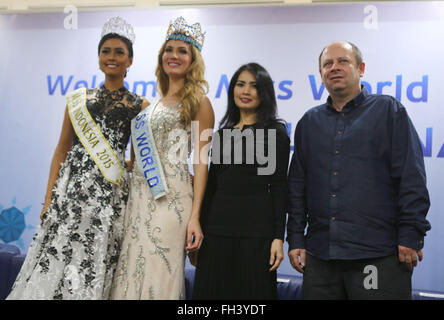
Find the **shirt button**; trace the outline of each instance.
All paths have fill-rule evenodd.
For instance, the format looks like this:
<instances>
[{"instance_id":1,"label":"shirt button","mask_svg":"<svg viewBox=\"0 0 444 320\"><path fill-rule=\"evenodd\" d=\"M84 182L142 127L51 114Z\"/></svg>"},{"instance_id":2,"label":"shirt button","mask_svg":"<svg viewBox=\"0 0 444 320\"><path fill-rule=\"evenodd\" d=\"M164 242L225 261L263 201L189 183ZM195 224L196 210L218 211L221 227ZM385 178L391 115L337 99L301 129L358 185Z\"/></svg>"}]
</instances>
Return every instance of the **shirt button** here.
<instances>
[{"instance_id":1,"label":"shirt button","mask_svg":"<svg viewBox=\"0 0 444 320\"><path fill-rule=\"evenodd\" d=\"M336 171L332 173L334 174L332 175L337 176L338 174L338 172Z\"/></svg>"},{"instance_id":2,"label":"shirt button","mask_svg":"<svg viewBox=\"0 0 444 320\"><path fill-rule=\"evenodd\" d=\"M338 131L337 133L338 135L342 134L342 131Z\"/></svg>"},{"instance_id":3,"label":"shirt button","mask_svg":"<svg viewBox=\"0 0 444 320\"><path fill-rule=\"evenodd\" d=\"M337 150L336 149L335 154L339 154L339 152L341 151Z\"/></svg>"},{"instance_id":4,"label":"shirt button","mask_svg":"<svg viewBox=\"0 0 444 320\"><path fill-rule=\"evenodd\" d=\"M336 198L336 194L334 194L333 193L332 198Z\"/></svg>"},{"instance_id":5,"label":"shirt button","mask_svg":"<svg viewBox=\"0 0 444 320\"><path fill-rule=\"evenodd\" d=\"M336 218L334 217L332 217L331 220L335 221Z\"/></svg>"}]
</instances>

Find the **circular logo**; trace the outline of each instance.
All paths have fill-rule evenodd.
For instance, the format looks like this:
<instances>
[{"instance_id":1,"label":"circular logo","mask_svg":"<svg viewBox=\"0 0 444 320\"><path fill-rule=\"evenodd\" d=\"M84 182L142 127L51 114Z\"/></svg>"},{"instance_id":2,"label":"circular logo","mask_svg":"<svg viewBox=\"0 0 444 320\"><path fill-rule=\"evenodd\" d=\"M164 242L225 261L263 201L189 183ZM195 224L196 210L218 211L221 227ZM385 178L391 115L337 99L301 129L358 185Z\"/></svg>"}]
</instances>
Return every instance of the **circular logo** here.
<instances>
[{"instance_id":1,"label":"circular logo","mask_svg":"<svg viewBox=\"0 0 444 320\"><path fill-rule=\"evenodd\" d=\"M24 213L19 210L15 207L11 207L11 208L3 210L0 215L0 239L7 243L15 241L19 239L26 227Z\"/></svg>"}]
</instances>

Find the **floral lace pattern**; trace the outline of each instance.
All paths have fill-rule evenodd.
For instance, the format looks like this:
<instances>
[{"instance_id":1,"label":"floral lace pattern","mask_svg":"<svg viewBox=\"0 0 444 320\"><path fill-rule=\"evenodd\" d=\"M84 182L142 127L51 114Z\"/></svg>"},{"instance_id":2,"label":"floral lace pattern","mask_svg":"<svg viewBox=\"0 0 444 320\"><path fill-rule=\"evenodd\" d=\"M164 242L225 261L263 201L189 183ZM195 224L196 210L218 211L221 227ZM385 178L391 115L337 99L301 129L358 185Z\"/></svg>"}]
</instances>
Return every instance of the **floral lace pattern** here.
<instances>
[{"instance_id":1,"label":"floral lace pattern","mask_svg":"<svg viewBox=\"0 0 444 320\"><path fill-rule=\"evenodd\" d=\"M103 87L87 90L87 107L89 112L125 169L120 187L106 180L75 134L72 149L68 152L66 160L62 163L57 180L53 189L51 204L31 244L26 258L8 299L108 299L113 276L120 251L123 231L123 210L128 197L129 187L129 178L124 160L124 154L130 135L130 122L141 109L142 99L123 88L112 92Z\"/></svg>"},{"instance_id":2,"label":"floral lace pattern","mask_svg":"<svg viewBox=\"0 0 444 320\"><path fill-rule=\"evenodd\" d=\"M185 128L180 121L180 105L175 107L167 107L160 103L149 106L154 108L150 120L153 136L169 190L166 196L154 200L147 185L145 178L136 164L130 184L130 193L127 208L125 213L124 238L111 294L111 299L179 299L184 297L183 283L184 279L185 248L187 223L191 214L192 198L192 189L189 170L186 160L189 154L189 145L191 134L190 128ZM176 162L170 160L169 154L170 150L186 150L180 154L182 161ZM180 131L186 135L180 139L171 138L170 134L175 130Z\"/></svg>"}]
</instances>

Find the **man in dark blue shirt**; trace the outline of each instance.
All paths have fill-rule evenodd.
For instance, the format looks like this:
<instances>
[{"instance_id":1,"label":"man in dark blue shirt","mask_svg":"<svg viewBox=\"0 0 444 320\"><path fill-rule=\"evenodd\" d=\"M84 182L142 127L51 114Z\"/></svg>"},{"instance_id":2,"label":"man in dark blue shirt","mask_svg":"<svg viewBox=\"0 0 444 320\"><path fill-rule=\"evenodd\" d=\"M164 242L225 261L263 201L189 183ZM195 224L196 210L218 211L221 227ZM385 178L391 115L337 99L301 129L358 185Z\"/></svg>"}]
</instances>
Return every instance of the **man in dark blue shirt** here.
<instances>
[{"instance_id":1,"label":"man in dark blue shirt","mask_svg":"<svg viewBox=\"0 0 444 320\"><path fill-rule=\"evenodd\" d=\"M308 299L411 299L411 271L423 257L422 251L424 236L431 226L425 217L430 206L421 144L414 127L401 103L391 96L369 94L365 87L361 86L360 80L366 67L359 49L349 42L335 42L323 49L319 59L319 66L322 80L330 95L326 103L311 109L302 117L296 128L294 140L295 147L289 171L290 202L287 229L290 262L295 269L304 274L303 298Z\"/></svg>"}]
</instances>

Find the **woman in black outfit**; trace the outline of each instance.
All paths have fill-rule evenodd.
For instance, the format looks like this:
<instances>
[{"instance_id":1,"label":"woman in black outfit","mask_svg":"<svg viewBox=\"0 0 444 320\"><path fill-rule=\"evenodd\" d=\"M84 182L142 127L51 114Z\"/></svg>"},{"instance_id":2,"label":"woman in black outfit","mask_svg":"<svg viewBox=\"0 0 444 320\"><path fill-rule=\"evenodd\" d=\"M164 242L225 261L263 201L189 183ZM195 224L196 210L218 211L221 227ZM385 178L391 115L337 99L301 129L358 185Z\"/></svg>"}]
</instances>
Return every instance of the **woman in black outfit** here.
<instances>
[{"instance_id":1,"label":"woman in black outfit","mask_svg":"<svg viewBox=\"0 0 444 320\"><path fill-rule=\"evenodd\" d=\"M201 222L205 238L197 256L191 257L192 263L197 262L193 294L193 299L277 299L276 270L283 259L283 247L287 194L287 170L289 158L290 142L285 125L276 118L276 99L272 81L267 71L255 62L240 66L230 81L227 111L220 123L220 129L213 137L212 157L206 191L202 207Z\"/></svg>"}]
</instances>

